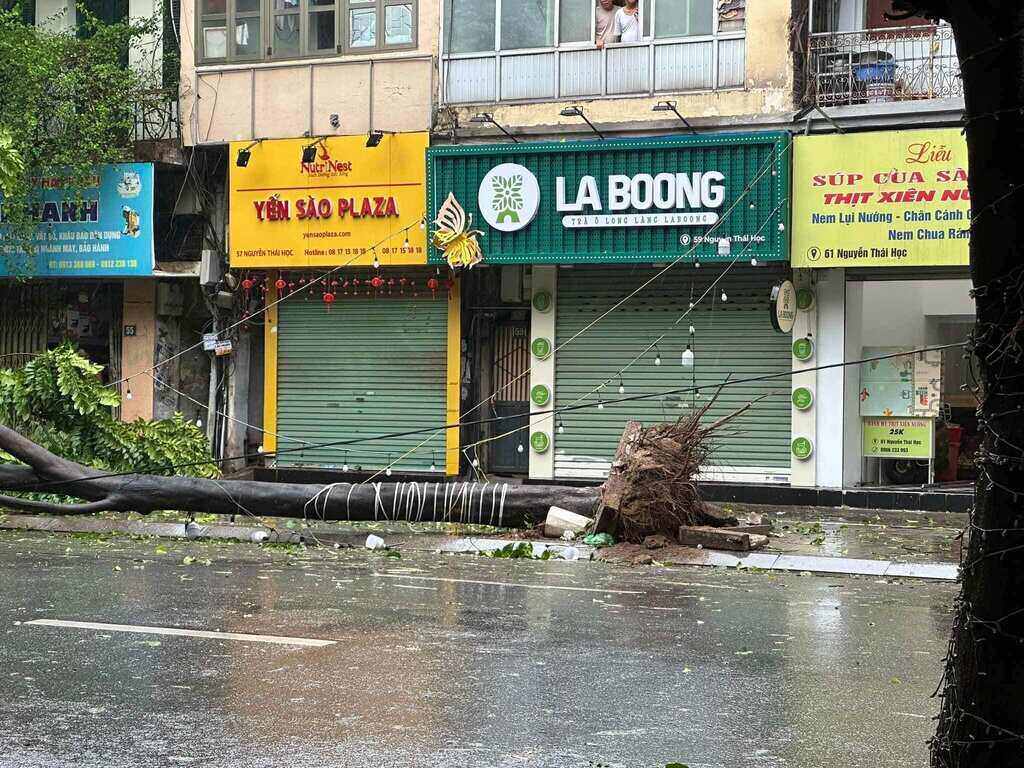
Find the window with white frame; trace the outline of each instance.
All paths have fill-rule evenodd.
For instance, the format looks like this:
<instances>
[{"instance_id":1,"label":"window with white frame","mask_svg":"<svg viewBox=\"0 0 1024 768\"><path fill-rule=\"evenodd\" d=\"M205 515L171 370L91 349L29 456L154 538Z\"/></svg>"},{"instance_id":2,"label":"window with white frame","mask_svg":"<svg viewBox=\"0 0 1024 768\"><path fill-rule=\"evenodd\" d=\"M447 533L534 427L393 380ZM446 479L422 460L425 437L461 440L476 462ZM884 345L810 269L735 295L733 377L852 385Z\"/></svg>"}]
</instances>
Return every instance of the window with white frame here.
<instances>
[{"instance_id":1,"label":"window with white frame","mask_svg":"<svg viewBox=\"0 0 1024 768\"><path fill-rule=\"evenodd\" d=\"M417 0L197 0L197 62L202 63L236 62L291 59L339 54L407 49L416 47Z\"/></svg>"},{"instance_id":2,"label":"window with white frame","mask_svg":"<svg viewBox=\"0 0 1024 768\"><path fill-rule=\"evenodd\" d=\"M445 0L443 52L454 55L485 52L540 49L569 45L596 44L599 13L622 15L627 19L639 17L640 41L715 35L715 0L638 0L635 13L623 0L603 4L598 0Z\"/></svg>"},{"instance_id":3,"label":"window with white frame","mask_svg":"<svg viewBox=\"0 0 1024 768\"><path fill-rule=\"evenodd\" d=\"M443 0L441 95L445 103L460 104L634 95L744 87L746 60L745 21L747 0Z\"/></svg>"}]
</instances>

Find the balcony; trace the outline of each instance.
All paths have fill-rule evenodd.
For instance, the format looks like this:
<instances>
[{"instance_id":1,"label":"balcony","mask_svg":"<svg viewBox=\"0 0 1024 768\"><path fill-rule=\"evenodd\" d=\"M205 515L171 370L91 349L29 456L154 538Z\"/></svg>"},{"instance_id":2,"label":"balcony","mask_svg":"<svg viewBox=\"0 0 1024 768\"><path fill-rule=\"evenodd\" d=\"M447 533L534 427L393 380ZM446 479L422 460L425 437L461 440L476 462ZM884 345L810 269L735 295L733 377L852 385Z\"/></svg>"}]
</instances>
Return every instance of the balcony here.
<instances>
[{"instance_id":1,"label":"balcony","mask_svg":"<svg viewBox=\"0 0 1024 768\"><path fill-rule=\"evenodd\" d=\"M600 49L590 45L563 46L555 48L443 55L441 65L441 100L449 105L540 101L562 99L639 96L678 92L736 88L744 86L746 43L744 31L707 36L650 40L638 43L609 45Z\"/></svg>"},{"instance_id":2,"label":"balcony","mask_svg":"<svg viewBox=\"0 0 1024 768\"><path fill-rule=\"evenodd\" d=\"M810 102L820 107L860 104L963 97L963 89L954 38L950 26L920 26L811 34L808 57Z\"/></svg>"},{"instance_id":3,"label":"balcony","mask_svg":"<svg viewBox=\"0 0 1024 768\"><path fill-rule=\"evenodd\" d=\"M181 136L179 113L178 94L176 90L162 89L153 89L143 93L135 105L134 116L134 138L136 142L144 142L170 140L177 141Z\"/></svg>"}]
</instances>

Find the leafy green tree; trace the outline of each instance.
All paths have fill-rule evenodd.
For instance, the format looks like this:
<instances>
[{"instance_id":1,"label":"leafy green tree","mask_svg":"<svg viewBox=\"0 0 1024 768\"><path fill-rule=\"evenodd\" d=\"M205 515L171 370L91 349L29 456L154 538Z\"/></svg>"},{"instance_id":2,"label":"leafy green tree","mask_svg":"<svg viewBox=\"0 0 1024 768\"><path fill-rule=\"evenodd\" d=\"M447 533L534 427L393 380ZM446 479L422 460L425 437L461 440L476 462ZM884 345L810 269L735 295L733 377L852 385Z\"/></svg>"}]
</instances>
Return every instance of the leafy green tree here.
<instances>
[{"instance_id":1,"label":"leafy green tree","mask_svg":"<svg viewBox=\"0 0 1024 768\"><path fill-rule=\"evenodd\" d=\"M115 472L136 470L152 474L180 474L207 477L220 475L210 453L205 433L179 414L165 420L124 422L115 418L114 410L120 403L120 397L114 389L102 383L100 376L103 367L84 358L69 344L65 344L40 355L20 369L0 369L0 422L54 453L80 463ZM0 462L11 462L14 458L0 451Z\"/></svg>"},{"instance_id":2,"label":"leafy green tree","mask_svg":"<svg viewBox=\"0 0 1024 768\"><path fill-rule=\"evenodd\" d=\"M134 140L135 116L142 110L152 109L159 96L152 87L159 84L158 63L154 63L152 72L127 67L128 51L152 37L155 21L106 24L84 9L78 9L78 28L60 31L25 24L19 9L0 10L0 132L0 189L3 195L1 212L5 225L9 262L13 253L31 253L29 241L35 227L30 207L39 195L34 180L41 173L58 174L68 181L68 197L79 197L101 164L131 161ZM10 267L24 272L29 260L19 259Z\"/></svg>"}]
</instances>

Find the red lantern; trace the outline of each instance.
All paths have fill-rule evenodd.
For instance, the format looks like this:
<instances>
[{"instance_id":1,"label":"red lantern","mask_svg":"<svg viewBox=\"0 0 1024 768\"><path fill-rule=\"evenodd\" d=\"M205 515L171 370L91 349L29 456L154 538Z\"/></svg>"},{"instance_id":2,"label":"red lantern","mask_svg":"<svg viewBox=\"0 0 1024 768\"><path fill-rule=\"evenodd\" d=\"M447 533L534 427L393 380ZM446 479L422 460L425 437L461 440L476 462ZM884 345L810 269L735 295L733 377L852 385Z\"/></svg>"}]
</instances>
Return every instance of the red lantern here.
<instances>
[{"instance_id":1,"label":"red lantern","mask_svg":"<svg viewBox=\"0 0 1024 768\"><path fill-rule=\"evenodd\" d=\"M242 286L245 291L248 292L253 288L254 283L252 279L247 278L242 281Z\"/></svg>"},{"instance_id":2,"label":"red lantern","mask_svg":"<svg viewBox=\"0 0 1024 768\"><path fill-rule=\"evenodd\" d=\"M279 277L275 282L275 286L278 291L281 291L286 288L287 284L285 280Z\"/></svg>"},{"instance_id":3,"label":"red lantern","mask_svg":"<svg viewBox=\"0 0 1024 768\"><path fill-rule=\"evenodd\" d=\"M384 281L382 277L376 276L370 281L374 289L380 289L384 285Z\"/></svg>"},{"instance_id":4,"label":"red lantern","mask_svg":"<svg viewBox=\"0 0 1024 768\"><path fill-rule=\"evenodd\" d=\"M325 292L322 297L329 310L331 304L335 301L335 295L331 292Z\"/></svg>"},{"instance_id":5,"label":"red lantern","mask_svg":"<svg viewBox=\"0 0 1024 768\"><path fill-rule=\"evenodd\" d=\"M436 297L436 292L439 286L439 281L435 278L430 278L427 282L427 287L431 290L432 294Z\"/></svg>"}]
</instances>

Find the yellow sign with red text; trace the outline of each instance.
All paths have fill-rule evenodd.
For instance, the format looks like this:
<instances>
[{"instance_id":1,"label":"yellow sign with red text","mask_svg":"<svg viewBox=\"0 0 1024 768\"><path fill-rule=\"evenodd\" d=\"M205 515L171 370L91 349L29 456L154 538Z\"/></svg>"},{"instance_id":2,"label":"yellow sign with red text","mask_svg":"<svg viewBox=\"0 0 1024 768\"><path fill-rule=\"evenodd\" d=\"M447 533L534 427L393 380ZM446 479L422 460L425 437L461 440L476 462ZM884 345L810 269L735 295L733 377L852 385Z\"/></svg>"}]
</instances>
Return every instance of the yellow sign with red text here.
<instances>
[{"instance_id":1,"label":"yellow sign with red text","mask_svg":"<svg viewBox=\"0 0 1024 768\"><path fill-rule=\"evenodd\" d=\"M926 129L799 137L795 140L792 266L801 267L959 266L968 264L971 220L966 142L959 129Z\"/></svg>"},{"instance_id":2,"label":"yellow sign with red text","mask_svg":"<svg viewBox=\"0 0 1024 768\"><path fill-rule=\"evenodd\" d=\"M427 255L426 232L420 226L425 210L425 151L428 145L427 132L383 135L377 146L367 147L367 136L326 137L318 141L310 138L231 143L230 156L230 204L229 245L230 263L233 268L298 268L349 265L369 266L376 258L382 266L426 264ZM303 151L315 141L315 158L304 163ZM243 149L249 152L247 163L241 167L236 160Z\"/></svg>"}]
</instances>

